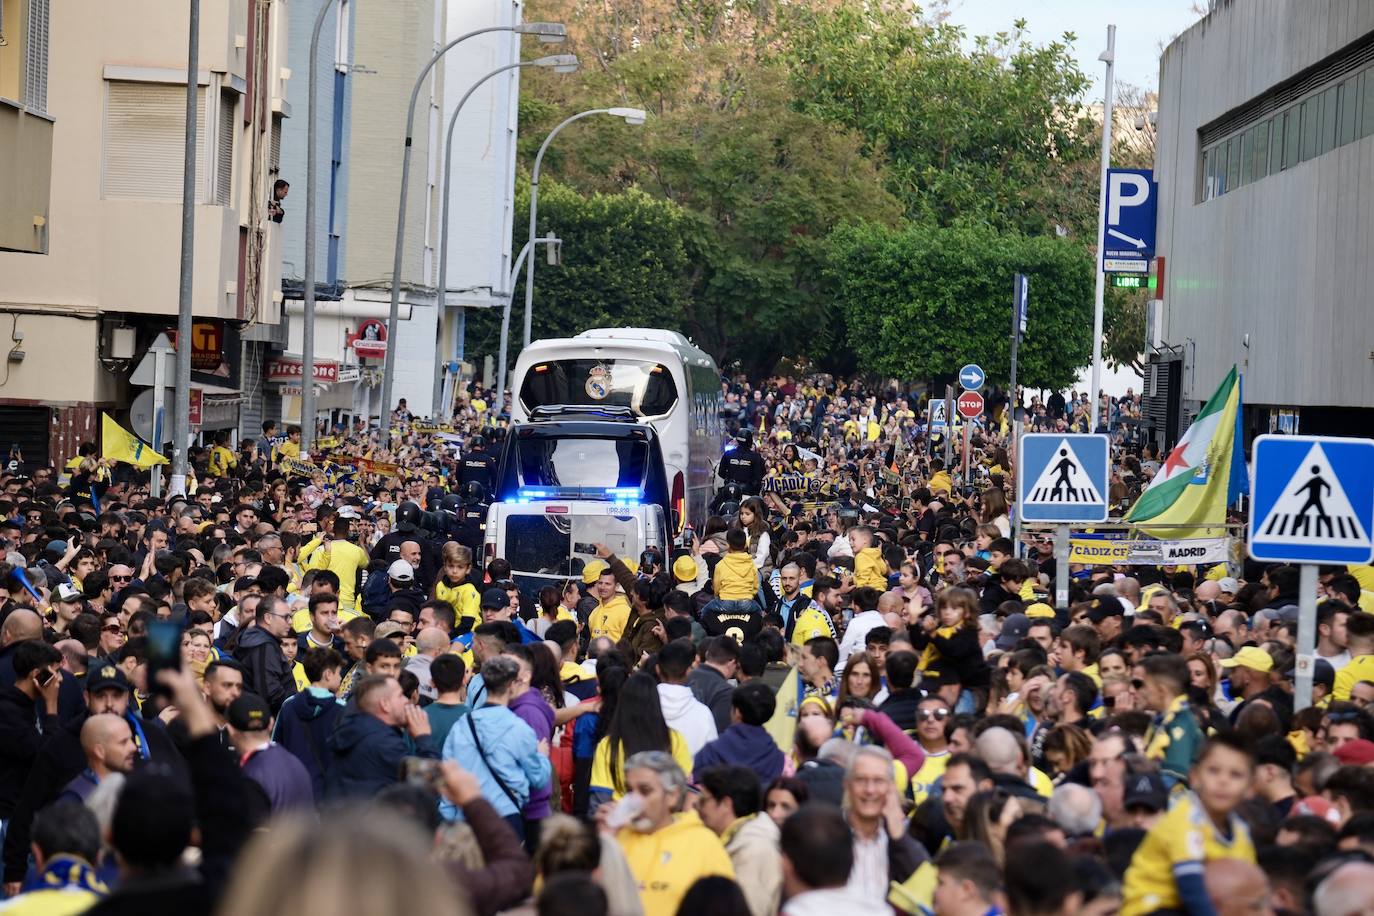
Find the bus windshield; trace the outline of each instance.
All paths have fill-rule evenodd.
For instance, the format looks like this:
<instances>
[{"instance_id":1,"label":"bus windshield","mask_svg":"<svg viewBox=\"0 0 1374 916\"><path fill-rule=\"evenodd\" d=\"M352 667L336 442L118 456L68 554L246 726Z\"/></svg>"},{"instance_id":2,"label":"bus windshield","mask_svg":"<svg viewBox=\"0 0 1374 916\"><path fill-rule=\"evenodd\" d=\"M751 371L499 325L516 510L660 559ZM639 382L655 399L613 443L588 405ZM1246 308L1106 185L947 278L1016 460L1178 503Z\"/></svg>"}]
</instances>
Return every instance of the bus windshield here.
<instances>
[{"instance_id":1,"label":"bus windshield","mask_svg":"<svg viewBox=\"0 0 1374 916\"><path fill-rule=\"evenodd\" d=\"M620 358L616 359L570 359L549 361L532 366L526 374L519 393L520 401L527 412L548 405L629 407L642 418L668 415L678 401L678 393L671 371L664 365L647 361Z\"/></svg>"},{"instance_id":2,"label":"bus windshield","mask_svg":"<svg viewBox=\"0 0 1374 916\"><path fill-rule=\"evenodd\" d=\"M518 438L518 463L521 487L548 487L563 490L595 490L602 496L607 488L627 487L640 488L645 486L649 462L649 444L642 439L572 438L568 437L550 438L531 436Z\"/></svg>"}]
</instances>

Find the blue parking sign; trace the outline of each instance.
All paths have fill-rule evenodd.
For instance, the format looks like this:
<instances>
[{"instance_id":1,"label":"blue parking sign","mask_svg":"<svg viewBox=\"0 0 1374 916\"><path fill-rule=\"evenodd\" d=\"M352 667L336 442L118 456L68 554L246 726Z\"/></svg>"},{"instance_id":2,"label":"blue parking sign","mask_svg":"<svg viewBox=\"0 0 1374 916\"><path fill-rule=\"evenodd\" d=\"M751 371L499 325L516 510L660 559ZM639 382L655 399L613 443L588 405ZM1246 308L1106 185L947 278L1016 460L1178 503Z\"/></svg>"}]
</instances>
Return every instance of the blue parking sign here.
<instances>
[{"instance_id":1,"label":"blue parking sign","mask_svg":"<svg viewBox=\"0 0 1374 916\"><path fill-rule=\"evenodd\" d=\"M1249 553L1254 559L1265 562L1327 564L1364 564L1374 559L1374 440L1327 437L1267 435L1256 438L1252 450L1252 500L1249 535Z\"/></svg>"}]
</instances>

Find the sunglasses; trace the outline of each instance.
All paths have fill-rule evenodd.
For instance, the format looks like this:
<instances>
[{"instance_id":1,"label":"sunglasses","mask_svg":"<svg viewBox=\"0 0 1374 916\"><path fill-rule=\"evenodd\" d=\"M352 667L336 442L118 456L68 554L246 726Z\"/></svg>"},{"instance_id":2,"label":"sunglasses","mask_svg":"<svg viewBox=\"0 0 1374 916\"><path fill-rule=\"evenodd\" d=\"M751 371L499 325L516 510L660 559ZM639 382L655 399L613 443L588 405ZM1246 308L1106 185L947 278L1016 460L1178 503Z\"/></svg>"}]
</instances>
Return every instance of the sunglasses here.
<instances>
[{"instance_id":1,"label":"sunglasses","mask_svg":"<svg viewBox=\"0 0 1374 916\"><path fill-rule=\"evenodd\" d=\"M112 575L109 577L111 582L126 582L132 580L132 575Z\"/></svg>"},{"instance_id":2,"label":"sunglasses","mask_svg":"<svg viewBox=\"0 0 1374 916\"><path fill-rule=\"evenodd\" d=\"M102 632L117 633L122 633L123 629L120 625L117 624L113 625L102 626Z\"/></svg>"},{"instance_id":3,"label":"sunglasses","mask_svg":"<svg viewBox=\"0 0 1374 916\"><path fill-rule=\"evenodd\" d=\"M928 721L933 719L939 721L944 721L950 714L949 709L939 709L937 710L924 710L918 711L916 717L918 721Z\"/></svg>"},{"instance_id":4,"label":"sunglasses","mask_svg":"<svg viewBox=\"0 0 1374 916\"><path fill-rule=\"evenodd\" d=\"M1145 686L1145 681L1142 679L1132 679L1130 683L1132 688L1135 690L1142 690Z\"/></svg>"}]
</instances>

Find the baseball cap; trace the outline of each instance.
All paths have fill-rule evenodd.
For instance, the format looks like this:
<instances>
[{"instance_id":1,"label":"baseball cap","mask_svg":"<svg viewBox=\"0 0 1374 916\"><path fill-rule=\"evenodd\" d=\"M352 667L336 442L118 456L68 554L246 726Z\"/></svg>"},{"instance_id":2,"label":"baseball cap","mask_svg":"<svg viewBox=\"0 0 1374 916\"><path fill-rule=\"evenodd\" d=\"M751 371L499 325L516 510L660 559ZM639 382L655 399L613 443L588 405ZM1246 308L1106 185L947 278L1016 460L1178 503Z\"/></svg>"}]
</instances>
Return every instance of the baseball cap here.
<instances>
[{"instance_id":1,"label":"baseball cap","mask_svg":"<svg viewBox=\"0 0 1374 916\"><path fill-rule=\"evenodd\" d=\"M1315 658L1313 664L1313 684L1322 684L1330 691L1334 689L1335 670L1330 662L1320 658ZM1285 678L1290 681L1296 680L1297 674L1296 667L1285 672Z\"/></svg>"},{"instance_id":2,"label":"baseball cap","mask_svg":"<svg viewBox=\"0 0 1374 916\"><path fill-rule=\"evenodd\" d=\"M336 511L336 517L341 519L356 520L361 517L357 508L350 505L345 505Z\"/></svg>"},{"instance_id":3,"label":"baseball cap","mask_svg":"<svg viewBox=\"0 0 1374 916\"><path fill-rule=\"evenodd\" d=\"M1219 663L1225 668L1244 667L1263 673L1269 673L1273 667L1273 661L1270 655L1263 649L1252 646L1244 646L1231 658L1223 660Z\"/></svg>"},{"instance_id":4,"label":"baseball cap","mask_svg":"<svg viewBox=\"0 0 1374 916\"><path fill-rule=\"evenodd\" d=\"M1332 753L1341 764L1351 766L1366 766L1374 763L1374 742L1366 739L1358 739L1344 743Z\"/></svg>"},{"instance_id":5,"label":"baseball cap","mask_svg":"<svg viewBox=\"0 0 1374 916\"><path fill-rule=\"evenodd\" d=\"M597 559L590 562L585 565L582 573L582 577L584 584L589 585L594 584L608 567L608 564L604 560Z\"/></svg>"},{"instance_id":6,"label":"baseball cap","mask_svg":"<svg viewBox=\"0 0 1374 916\"><path fill-rule=\"evenodd\" d=\"M1218 579L1218 585L1221 592L1235 595L1240 589L1240 585L1238 579L1229 576Z\"/></svg>"},{"instance_id":7,"label":"baseball cap","mask_svg":"<svg viewBox=\"0 0 1374 916\"><path fill-rule=\"evenodd\" d=\"M493 609L497 610L509 607L509 597L506 591L500 588L488 588L483 592L480 603L480 607L484 609Z\"/></svg>"},{"instance_id":8,"label":"baseball cap","mask_svg":"<svg viewBox=\"0 0 1374 916\"><path fill-rule=\"evenodd\" d=\"M414 582L414 568L405 559L398 559L391 564L388 568L388 577L392 580L399 582Z\"/></svg>"},{"instance_id":9,"label":"baseball cap","mask_svg":"<svg viewBox=\"0 0 1374 916\"><path fill-rule=\"evenodd\" d=\"M1156 773L1141 773L1129 777L1123 793L1123 808L1129 810L1134 807L1144 807L1156 812L1166 810L1168 803L1168 791L1161 776Z\"/></svg>"},{"instance_id":10,"label":"baseball cap","mask_svg":"<svg viewBox=\"0 0 1374 916\"><path fill-rule=\"evenodd\" d=\"M230 704L226 718L230 726L241 731L262 731L269 728L271 721L271 711L265 700L253 693L244 693Z\"/></svg>"},{"instance_id":11,"label":"baseball cap","mask_svg":"<svg viewBox=\"0 0 1374 916\"><path fill-rule=\"evenodd\" d=\"M110 662L106 661L90 669L87 675L85 683L85 690L92 693L111 688L117 688L126 692L130 691L130 684L126 676L118 666Z\"/></svg>"},{"instance_id":12,"label":"baseball cap","mask_svg":"<svg viewBox=\"0 0 1374 916\"><path fill-rule=\"evenodd\" d=\"M1053 607L1043 602L1037 602L1030 605L1026 608L1024 613L1027 618L1048 618L1052 619L1056 616Z\"/></svg>"},{"instance_id":13,"label":"baseball cap","mask_svg":"<svg viewBox=\"0 0 1374 916\"><path fill-rule=\"evenodd\" d=\"M84 599L84 593L79 589L69 583L60 583L56 589L57 600L70 603L80 601Z\"/></svg>"},{"instance_id":14,"label":"baseball cap","mask_svg":"<svg viewBox=\"0 0 1374 916\"><path fill-rule=\"evenodd\" d=\"M696 562L691 556L683 555L677 558L674 562L672 568L675 579L680 582L695 581L698 574L698 567Z\"/></svg>"},{"instance_id":15,"label":"baseball cap","mask_svg":"<svg viewBox=\"0 0 1374 916\"><path fill-rule=\"evenodd\" d=\"M60 556L65 554L69 546L68 542L58 539L54 539L47 543L46 548L47 551L54 552Z\"/></svg>"},{"instance_id":16,"label":"baseball cap","mask_svg":"<svg viewBox=\"0 0 1374 916\"><path fill-rule=\"evenodd\" d=\"M1088 619L1096 625L1111 617L1124 615L1125 609L1116 596L1107 596L1093 599L1092 606L1087 613Z\"/></svg>"},{"instance_id":17,"label":"baseball cap","mask_svg":"<svg viewBox=\"0 0 1374 916\"><path fill-rule=\"evenodd\" d=\"M252 587L256 584L256 578L252 576L242 576L235 580L232 589L233 593L244 591Z\"/></svg>"},{"instance_id":18,"label":"baseball cap","mask_svg":"<svg viewBox=\"0 0 1374 916\"><path fill-rule=\"evenodd\" d=\"M999 635L996 640L996 648L1005 651L1010 651L1023 639L1028 635L1030 624L1029 619L1025 614L1015 613L1005 618Z\"/></svg>"},{"instance_id":19,"label":"baseball cap","mask_svg":"<svg viewBox=\"0 0 1374 916\"><path fill-rule=\"evenodd\" d=\"M377 626L374 635L374 639L391 638L395 636L405 637L410 631L406 626L398 622L388 620Z\"/></svg>"}]
</instances>

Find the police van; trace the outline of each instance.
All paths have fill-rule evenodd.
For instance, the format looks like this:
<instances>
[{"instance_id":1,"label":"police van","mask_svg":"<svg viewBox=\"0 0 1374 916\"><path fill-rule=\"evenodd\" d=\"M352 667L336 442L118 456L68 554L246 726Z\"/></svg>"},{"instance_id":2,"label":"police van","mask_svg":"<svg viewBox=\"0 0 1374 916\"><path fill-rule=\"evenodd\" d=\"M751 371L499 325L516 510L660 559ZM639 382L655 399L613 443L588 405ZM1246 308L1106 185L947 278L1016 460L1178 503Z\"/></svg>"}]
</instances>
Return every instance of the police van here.
<instances>
[{"instance_id":1,"label":"police van","mask_svg":"<svg viewBox=\"0 0 1374 916\"><path fill-rule=\"evenodd\" d=\"M635 422L633 415L611 408L545 407L535 412L533 422L512 424L502 448L485 531L485 557L502 557L511 563L515 580L526 594L535 595L543 585L559 585L570 578L579 578L586 565L596 559L596 544L603 544L619 557L635 560L650 546L668 556L674 519L660 443L653 427Z\"/></svg>"}]
</instances>

